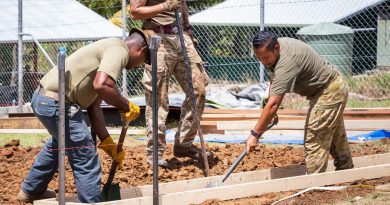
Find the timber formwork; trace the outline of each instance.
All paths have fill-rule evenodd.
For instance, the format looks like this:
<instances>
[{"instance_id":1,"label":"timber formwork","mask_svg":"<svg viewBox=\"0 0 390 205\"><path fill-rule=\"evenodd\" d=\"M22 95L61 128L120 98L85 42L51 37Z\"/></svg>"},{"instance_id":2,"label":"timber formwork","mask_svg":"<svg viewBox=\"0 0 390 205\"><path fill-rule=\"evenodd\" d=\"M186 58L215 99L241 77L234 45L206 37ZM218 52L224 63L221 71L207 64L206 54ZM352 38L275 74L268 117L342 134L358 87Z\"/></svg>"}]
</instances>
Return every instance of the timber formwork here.
<instances>
[{"instance_id":1,"label":"timber formwork","mask_svg":"<svg viewBox=\"0 0 390 205\"><path fill-rule=\"evenodd\" d=\"M209 185L219 181L222 176L215 176L211 177L165 183L159 184L160 192L160 204L165 205L180 205L201 203L206 200L211 199L227 200L253 196L267 193L309 188L309 187L329 185L340 183L350 182L356 180L378 178L390 175L390 153L380 154L354 158L355 169L338 171L334 171L333 162L329 161L327 172L318 174L305 175L306 170L304 165L298 165L286 167L232 174L222 186L208 188ZM149 205L153 203L152 190L152 186L148 185L146 186L134 187L125 189L121 191L122 199L117 201L96 203L100 205L122 205L126 204L145 205ZM53 205L59 203L54 199L34 201L34 205ZM73 202L67 202L66 205L81 205L81 203Z\"/></svg>"}]
</instances>

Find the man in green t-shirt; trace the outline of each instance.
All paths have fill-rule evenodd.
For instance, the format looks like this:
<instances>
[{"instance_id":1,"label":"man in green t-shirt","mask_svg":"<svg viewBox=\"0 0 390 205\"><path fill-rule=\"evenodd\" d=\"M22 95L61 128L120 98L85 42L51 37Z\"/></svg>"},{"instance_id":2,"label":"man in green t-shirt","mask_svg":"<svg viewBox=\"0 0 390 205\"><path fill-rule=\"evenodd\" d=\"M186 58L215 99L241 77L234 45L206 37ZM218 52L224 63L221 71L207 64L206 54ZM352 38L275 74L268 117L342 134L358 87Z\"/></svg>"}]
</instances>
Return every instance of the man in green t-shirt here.
<instances>
[{"instance_id":1,"label":"man in green t-shirt","mask_svg":"<svg viewBox=\"0 0 390 205\"><path fill-rule=\"evenodd\" d=\"M278 38L274 33L267 31L262 31L253 38L253 46L255 55L267 69L270 73L270 92L269 99L256 125L247 140L247 150L252 151L257 145L259 139L264 132L267 125L271 122L277 111L286 93L294 92L306 97L310 102L310 106L307 117L305 126L304 147L306 156L305 158L307 169L307 173L313 173L324 172L327 167L329 152L334 159L334 164L337 170L353 168L353 164L344 125L343 113L348 97L348 88L337 68L337 67L327 62L309 46L303 42L292 38Z\"/></svg>"},{"instance_id":2,"label":"man in green t-shirt","mask_svg":"<svg viewBox=\"0 0 390 205\"><path fill-rule=\"evenodd\" d=\"M110 136L106 128L103 112L100 106L103 100L107 103L114 106L120 111L123 123L128 123L138 117L140 111L139 107L122 96L116 86L116 80L124 68L129 69L138 67L146 61L149 63L148 38L141 30L133 29L125 41L118 38L110 38L97 41L79 49L68 57L65 61L65 94L66 104L65 108L66 116L65 138L66 154L74 176L79 200L84 203L95 203L100 202L101 168L94 140L83 117L82 109L86 109L91 123L91 127L97 135L101 142L98 147L105 151L108 155L118 162L119 169L121 169L125 155L124 151L117 153L117 145ZM21 202L30 203L37 199L52 198L56 196L55 192L47 189L48 185L58 168L58 144L57 140L58 104L58 69L53 68L41 79L39 88L34 93L31 103L34 113L52 136L38 155L29 173L22 184L22 188L17 197Z\"/></svg>"}]
</instances>

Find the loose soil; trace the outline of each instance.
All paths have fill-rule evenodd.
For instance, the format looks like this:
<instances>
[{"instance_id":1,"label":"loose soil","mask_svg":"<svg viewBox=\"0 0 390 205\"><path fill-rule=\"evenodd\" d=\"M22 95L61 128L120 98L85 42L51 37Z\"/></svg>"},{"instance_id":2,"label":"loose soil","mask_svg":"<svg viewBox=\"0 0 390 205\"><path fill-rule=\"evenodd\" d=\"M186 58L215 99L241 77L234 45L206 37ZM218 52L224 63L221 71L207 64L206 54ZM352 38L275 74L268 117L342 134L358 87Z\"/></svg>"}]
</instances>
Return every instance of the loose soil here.
<instances>
[{"instance_id":1,"label":"loose soil","mask_svg":"<svg viewBox=\"0 0 390 205\"><path fill-rule=\"evenodd\" d=\"M20 189L20 185L27 174L36 156L39 152L41 148L27 148L21 147L19 140L14 140L0 147L0 204L20 204L15 197ZM304 164L304 155L302 146L283 146L261 145L254 152L247 156L234 172L242 172L249 171L300 164ZM123 169L117 172L116 179L122 188L141 185L152 184L152 167L146 164L146 157L145 146L127 147L125 148L126 156ZM165 169L159 168L159 178L160 182L166 182L190 179L203 177L202 163L192 159L186 158L175 158L172 154L172 145L168 145L167 151L164 156L169 161L169 167ZM244 146L235 144L217 145L213 144L208 147L213 152L213 157L210 162L210 167L212 175L222 175L240 154ZM373 143L364 144L351 145L353 156L359 156L390 152L390 146ZM66 164L66 194L72 194L77 193L69 164ZM106 181L111 163L110 158L103 152L99 149L99 154L101 159L103 170L103 181ZM57 191L57 176L55 175L53 179L49 184L49 188Z\"/></svg>"}]
</instances>

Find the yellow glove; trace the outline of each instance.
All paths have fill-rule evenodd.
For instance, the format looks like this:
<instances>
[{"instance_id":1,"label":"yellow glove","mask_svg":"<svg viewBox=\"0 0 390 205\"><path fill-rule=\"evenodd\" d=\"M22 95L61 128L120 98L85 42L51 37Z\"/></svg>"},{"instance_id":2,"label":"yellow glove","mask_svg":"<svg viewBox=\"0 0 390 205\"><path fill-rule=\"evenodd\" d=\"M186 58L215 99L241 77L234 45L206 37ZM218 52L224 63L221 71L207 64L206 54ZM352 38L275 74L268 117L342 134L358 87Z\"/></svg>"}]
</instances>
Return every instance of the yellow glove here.
<instances>
[{"instance_id":1,"label":"yellow glove","mask_svg":"<svg viewBox=\"0 0 390 205\"><path fill-rule=\"evenodd\" d=\"M122 122L125 122L127 126L131 121L132 121L136 119L140 114L140 107L134 103L130 101L129 102L129 110L131 111L124 113L120 113Z\"/></svg>"},{"instance_id":2,"label":"yellow glove","mask_svg":"<svg viewBox=\"0 0 390 205\"><path fill-rule=\"evenodd\" d=\"M170 12L174 11L179 8L181 7L181 1L179 0L167 0L162 4L163 6L163 10L166 12Z\"/></svg>"},{"instance_id":3,"label":"yellow glove","mask_svg":"<svg viewBox=\"0 0 390 205\"><path fill-rule=\"evenodd\" d=\"M122 150L121 152L117 153L117 143L115 143L111 137L112 136L108 136L103 142L102 141L98 147L99 148L106 152L110 157L118 163L118 169L122 169L123 161L125 157L125 152Z\"/></svg>"}]
</instances>

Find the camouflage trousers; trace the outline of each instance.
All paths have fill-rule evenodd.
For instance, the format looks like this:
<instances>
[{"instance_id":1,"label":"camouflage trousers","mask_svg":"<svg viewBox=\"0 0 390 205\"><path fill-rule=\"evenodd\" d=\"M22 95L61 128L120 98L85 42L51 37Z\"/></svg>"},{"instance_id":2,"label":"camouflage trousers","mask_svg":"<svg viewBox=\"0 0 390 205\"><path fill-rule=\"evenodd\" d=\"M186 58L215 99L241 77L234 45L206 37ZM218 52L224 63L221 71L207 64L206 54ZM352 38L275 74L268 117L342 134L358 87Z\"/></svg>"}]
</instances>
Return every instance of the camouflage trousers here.
<instances>
[{"instance_id":1,"label":"camouflage trousers","mask_svg":"<svg viewBox=\"0 0 390 205\"><path fill-rule=\"evenodd\" d=\"M343 113L348 97L348 88L340 75L339 75L328 85L320 96L310 100L310 106L305 126L304 146L306 157L305 158L308 174L315 173L325 172L327 167L329 154L330 153L334 159L334 164L337 170L353 168L353 164L347 138L344 124Z\"/></svg>"},{"instance_id":2,"label":"camouflage trousers","mask_svg":"<svg viewBox=\"0 0 390 205\"><path fill-rule=\"evenodd\" d=\"M178 35L156 34L162 37L162 41L157 54L157 76L158 98L158 143L159 154L162 155L166 148L165 132L166 130L166 122L169 109L168 89L171 76L174 76L177 81L184 92L186 96L181 109L180 121L178 125L178 130L175 137L175 146L190 147L194 139L197 132L196 121L192 108L192 101L188 82L185 73L185 68ZM204 68L202 60L196 50L190 37L185 33L184 37L186 49L189 57L191 71L194 91L198 110L200 117L203 112L205 103L205 89L208 83L208 77ZM146 150L148 155L151 155L153 151L152 130L152 81L151 66L146 66L144 72L142 82L145 88L146 108L145 112L147 129L147 146Z\"/></svg>"}]
</instances>

